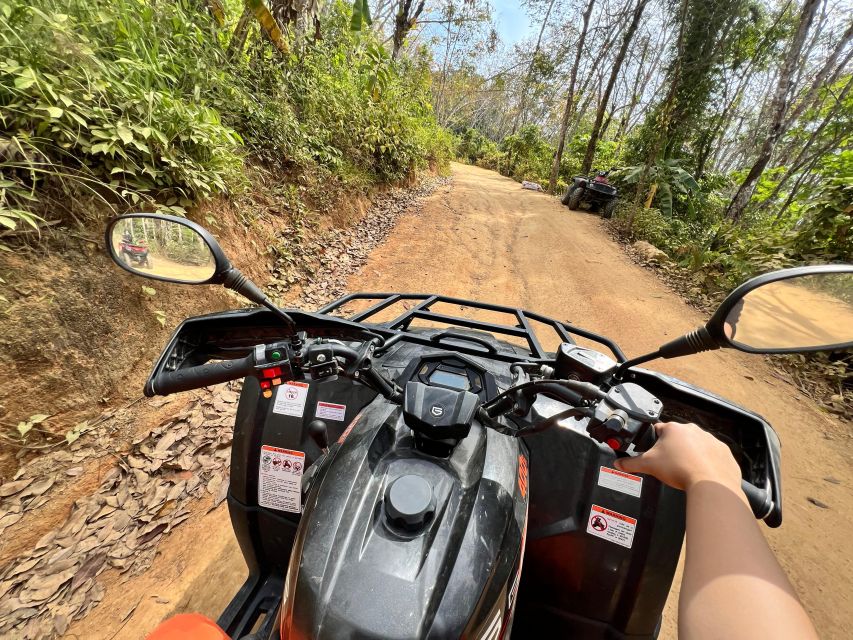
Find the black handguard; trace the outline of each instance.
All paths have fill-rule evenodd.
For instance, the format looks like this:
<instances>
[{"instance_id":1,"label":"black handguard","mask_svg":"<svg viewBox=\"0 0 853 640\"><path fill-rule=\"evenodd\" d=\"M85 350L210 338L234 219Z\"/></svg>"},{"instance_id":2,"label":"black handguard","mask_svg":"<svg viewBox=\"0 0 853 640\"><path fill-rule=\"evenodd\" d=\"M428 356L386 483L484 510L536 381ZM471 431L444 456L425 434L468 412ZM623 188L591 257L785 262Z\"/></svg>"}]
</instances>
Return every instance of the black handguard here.
<instances>
[{"instance_id":1,"label":"black handguard","mask_svg":"<svg viewBox=\"0 0 853 640\"><path fill-rule=\"evenodd\" d=\"M741 486L755 517L762 520L768 516L773 509L774 505L769 492L763 489L757 487L747 481L742 479Z\"/></svg>"},{"instance_id":2,"label":"black handguard","mask_svg":"<svg viewBox=\"0 0 853 640\"><path fill-rule=\"evenodd\" d=\"M243 378L255 371L254 355L251 354L241 359L219 361L181 369L176 371L160 373L145 386L144 395L149 398L158 395L164 396L174 393L181 392Z\"/></svg>"}]
</instances>

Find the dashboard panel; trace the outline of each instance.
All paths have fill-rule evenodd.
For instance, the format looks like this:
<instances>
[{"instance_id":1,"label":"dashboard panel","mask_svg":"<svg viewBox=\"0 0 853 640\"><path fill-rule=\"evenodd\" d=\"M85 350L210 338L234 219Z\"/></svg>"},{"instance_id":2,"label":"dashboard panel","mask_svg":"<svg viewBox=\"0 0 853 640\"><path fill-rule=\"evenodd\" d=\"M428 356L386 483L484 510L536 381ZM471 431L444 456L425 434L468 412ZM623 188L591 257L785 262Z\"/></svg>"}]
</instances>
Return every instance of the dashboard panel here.
<instances>
[{"instance_id":1,"label":"dashboard panel","mask_svg":"<svg viewBox=\"0 0 853 640\"><path fill-rule=\"evenodd\" d=\"M484 401L493 397L497 394L497 386L493 374L471 359L460 355L445 353L428 354L414 360L404 369L397 379L397 383L404 387L406 382L413 381L421 382L427 385L455 390L464 390L478 395Z\"/></svg>"}]
</instances>

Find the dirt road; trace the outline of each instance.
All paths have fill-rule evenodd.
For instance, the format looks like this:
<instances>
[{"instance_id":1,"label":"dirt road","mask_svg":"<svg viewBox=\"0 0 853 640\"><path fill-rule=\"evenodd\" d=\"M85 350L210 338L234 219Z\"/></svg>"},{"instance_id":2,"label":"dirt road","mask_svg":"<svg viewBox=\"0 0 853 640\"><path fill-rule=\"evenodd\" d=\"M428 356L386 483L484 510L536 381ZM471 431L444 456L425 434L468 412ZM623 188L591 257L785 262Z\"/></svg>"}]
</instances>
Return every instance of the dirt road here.
<instances>
[{"instance_id":1,"label":"dirt road","mask_svg":"<svg viewBox=\"0 0 853 640\"><path fill-rule=\"evenodd\" d=\"M361 271L348 282L349 290L435 292L527 308L598 331L616 340L628 355L645 352L701 324L705 319L664 286L654 274L634 264L606 234L597 216L568 210L550 196L521 189L519 184L486 170L454 164L454 181L431 196L420 216L405 217ZM712 352L679 360L651 363L652 367L700 385L763 414L776 427L783 444L783 461L785 522L779 530L763 529L824 638L847 638L853 623L853 545L853 466L844 450L852 444L846 429L819 412L789 384L775 377L761 359L732 352ZM108 588L104 602L71 631L81 638L139 638L158 618L185 609L201 610L215 617L240 582L238 552L230 537L226 512L222 507L163 541L160 556L139 587L119 586ZM666 612L662 638L675 638L676 584ZM120 616L137 602L137 612L116 636ZM203 531L204 551L186 546ZM828 506L823 509L808 501L810 497ZM170 593L165 603L154 596Z\"/></svg>"},{"instance_id":2,"label":"dirt road","mask_svg":"<svg viewBox=\"0 0 853 640\"><path fill-rule=\"evenodd\" d=\"M569 211L550 196L521 189L518 183L477 167L454 165L454 183L437 194L419 217L404 219L359 275L350 281L350 290L435 292L527 308L589 328L615 339L627 354L639 354L702 324L705 318L666 288L652 273L636 265L606 236L600 219L587 213ZM764 529L817 626L822 638L846 638L853 621L853 509L853 466L843 450L851 444L850 437L787 384L773 377L761 358L732 352L711 352L679 360L652 362L649 367L688 380L763 414L774 426L782 439L785 522L779 530ZM675 637L675 597L670 598L664 637ZM810 496L830 506L826 510L807 501ZM841 483L826 482L827 476Z\"/></svg>"}]
</instances>

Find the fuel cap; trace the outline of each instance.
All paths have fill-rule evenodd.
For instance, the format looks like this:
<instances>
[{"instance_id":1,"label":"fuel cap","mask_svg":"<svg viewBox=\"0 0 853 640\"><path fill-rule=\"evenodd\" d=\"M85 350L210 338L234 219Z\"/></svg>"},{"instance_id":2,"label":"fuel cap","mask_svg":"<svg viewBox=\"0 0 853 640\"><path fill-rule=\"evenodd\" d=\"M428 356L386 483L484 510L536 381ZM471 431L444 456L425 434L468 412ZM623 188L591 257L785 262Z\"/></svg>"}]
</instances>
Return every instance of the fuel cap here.
<instances>
[{"instance_id":1,"label":"fuel cap","mask_svg":"<svg viewBox=\"0 0 853 640\"><path fill-rule=\"evenodd\" d=\"M404 475L393 481L386 490L384 501L387 516L394 527L408 531L417 531L432 519L435 509L435 502L431 486L423 477L416 475Z\"/></svg>"}]
</instances>

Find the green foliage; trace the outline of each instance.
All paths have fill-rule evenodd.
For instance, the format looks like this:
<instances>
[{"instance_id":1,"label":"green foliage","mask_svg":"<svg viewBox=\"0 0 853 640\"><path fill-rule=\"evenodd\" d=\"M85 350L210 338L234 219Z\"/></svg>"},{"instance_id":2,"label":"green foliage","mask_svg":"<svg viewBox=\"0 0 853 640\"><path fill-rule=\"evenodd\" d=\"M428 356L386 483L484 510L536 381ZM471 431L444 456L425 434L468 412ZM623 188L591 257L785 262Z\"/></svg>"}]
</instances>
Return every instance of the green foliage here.
<instances>
[{"instance_id":1,"label":"green foliage","mask_svg":"<svg viewBox=\"0 0 853 640\"><path fill-rule=\"evenodd\" d=\"M497 144L478 130L473 128L467 128L457 135L457 141L456 146L459 159L469 163L474 163L488 155L494 154L498 149Z\"/></svg>"},{"instance_id":2,"label":"green foliage","mask_svg":"<svg viewBox=\"0 0 853 640\"><path fill-rule=\"evenodd\" d=\"M838 260L853 261L853 151L845 150L838 154L827 158L824 162L822 179L812 196L805 204L803 217L796 227L797 233L791 248L805 260L814 261Z\"/></svg>"},{"instance_id":3,"label":"green foliage","mask_svg":"<svg viewBox=\"0 0 853 640\"><path fill-rule=\"evenodd\" d=\"M650 169L647 176L647 184L657 184L657 189L655 197L662 212L668 217L673 217L673 194L681 194L685 195L693 193L699 190L699 185L693 177L681 167L678 159L658 160ZM626 167L614 175L621 182L628 184L636 184L640 179L644 170L644 165Z\"/></svg>"},{"instance_id":4,"label":"green foliage","mask_svg":"<svg viewBox=\"0 0 853 640\"><path fill-rule=\"evenodd\" d=\"M4 154L3 179L17 184L7 195L7 204L31 210L42 186L61 186L72 195L87 192L107 199L111 195L137 204L145 193L150 197L192 199L226 191L241 166L237 152L240 136L221 122L220 115L203 100L207 74L215 74L216 45L210 37L210 18L204 14L201 21L178 3L165 3L155 11L146 3L134 0L103 2L43 0L25 5L0 4L0 100L3 105L2 144L18 153ZM183 63L192 58L197 62L188 70ZM28 190L33 198L21 198L22 189ZM58 198L47 204L59 205Z\"/></svg>"},{"instance_id":5,"label":"green foliage","mask_svg":"<svg viewBox=\"0 0 853 640\"><path fill-rule=\"evenodd\" d=\"M245 158L286 170L364 176L371 182L399 180L430 163L445 165L452 152L450 139L436 124L428 98L430 81L426 59L394 63L372 33L352 33L350 7L336 3L323 25L323 39L304 45L298 57L289 46L270 44L269 28L251 26L246 49L226 56L228 43L243 3L232 1L225 6L226 22L221 29L204 6L191 0L167 0L154 5L146 0L34 0L28 3L0 0L0 226L37 225L40 216L66 219L80 214L79 198L88 196L115 209L166 206L179 213L202 198L243 190ZM364 2L360 19L367 22ZM282 39L296 37L286 31Z\"/></svg>"},{"instance_id":6,"label":"green foliage","mask_svg":"<svg viewBox=\"0 0 853 640\"><path fill-rule=\"evenodd\" d=\"M546 181L550 171L551 160L554 151L553 146L549 144L542 135L538 125L524 125L517 134L508 136L501 142L500 149L506 153L511 162L505 169L505 174L517 180L529 180L539 182Z\"/></svg>"},{"instance_id":7,"label":"green foliage","mask_svg":"<svg viewBox=\"0 0 853 640\"><path fill-rule=\"evenodd\" d=\"M368 0L354 0L352 7L351 28L354 31L361 31L363 27L372 25L372 21L369 10Z\"/></svg>"}]
</instances>

